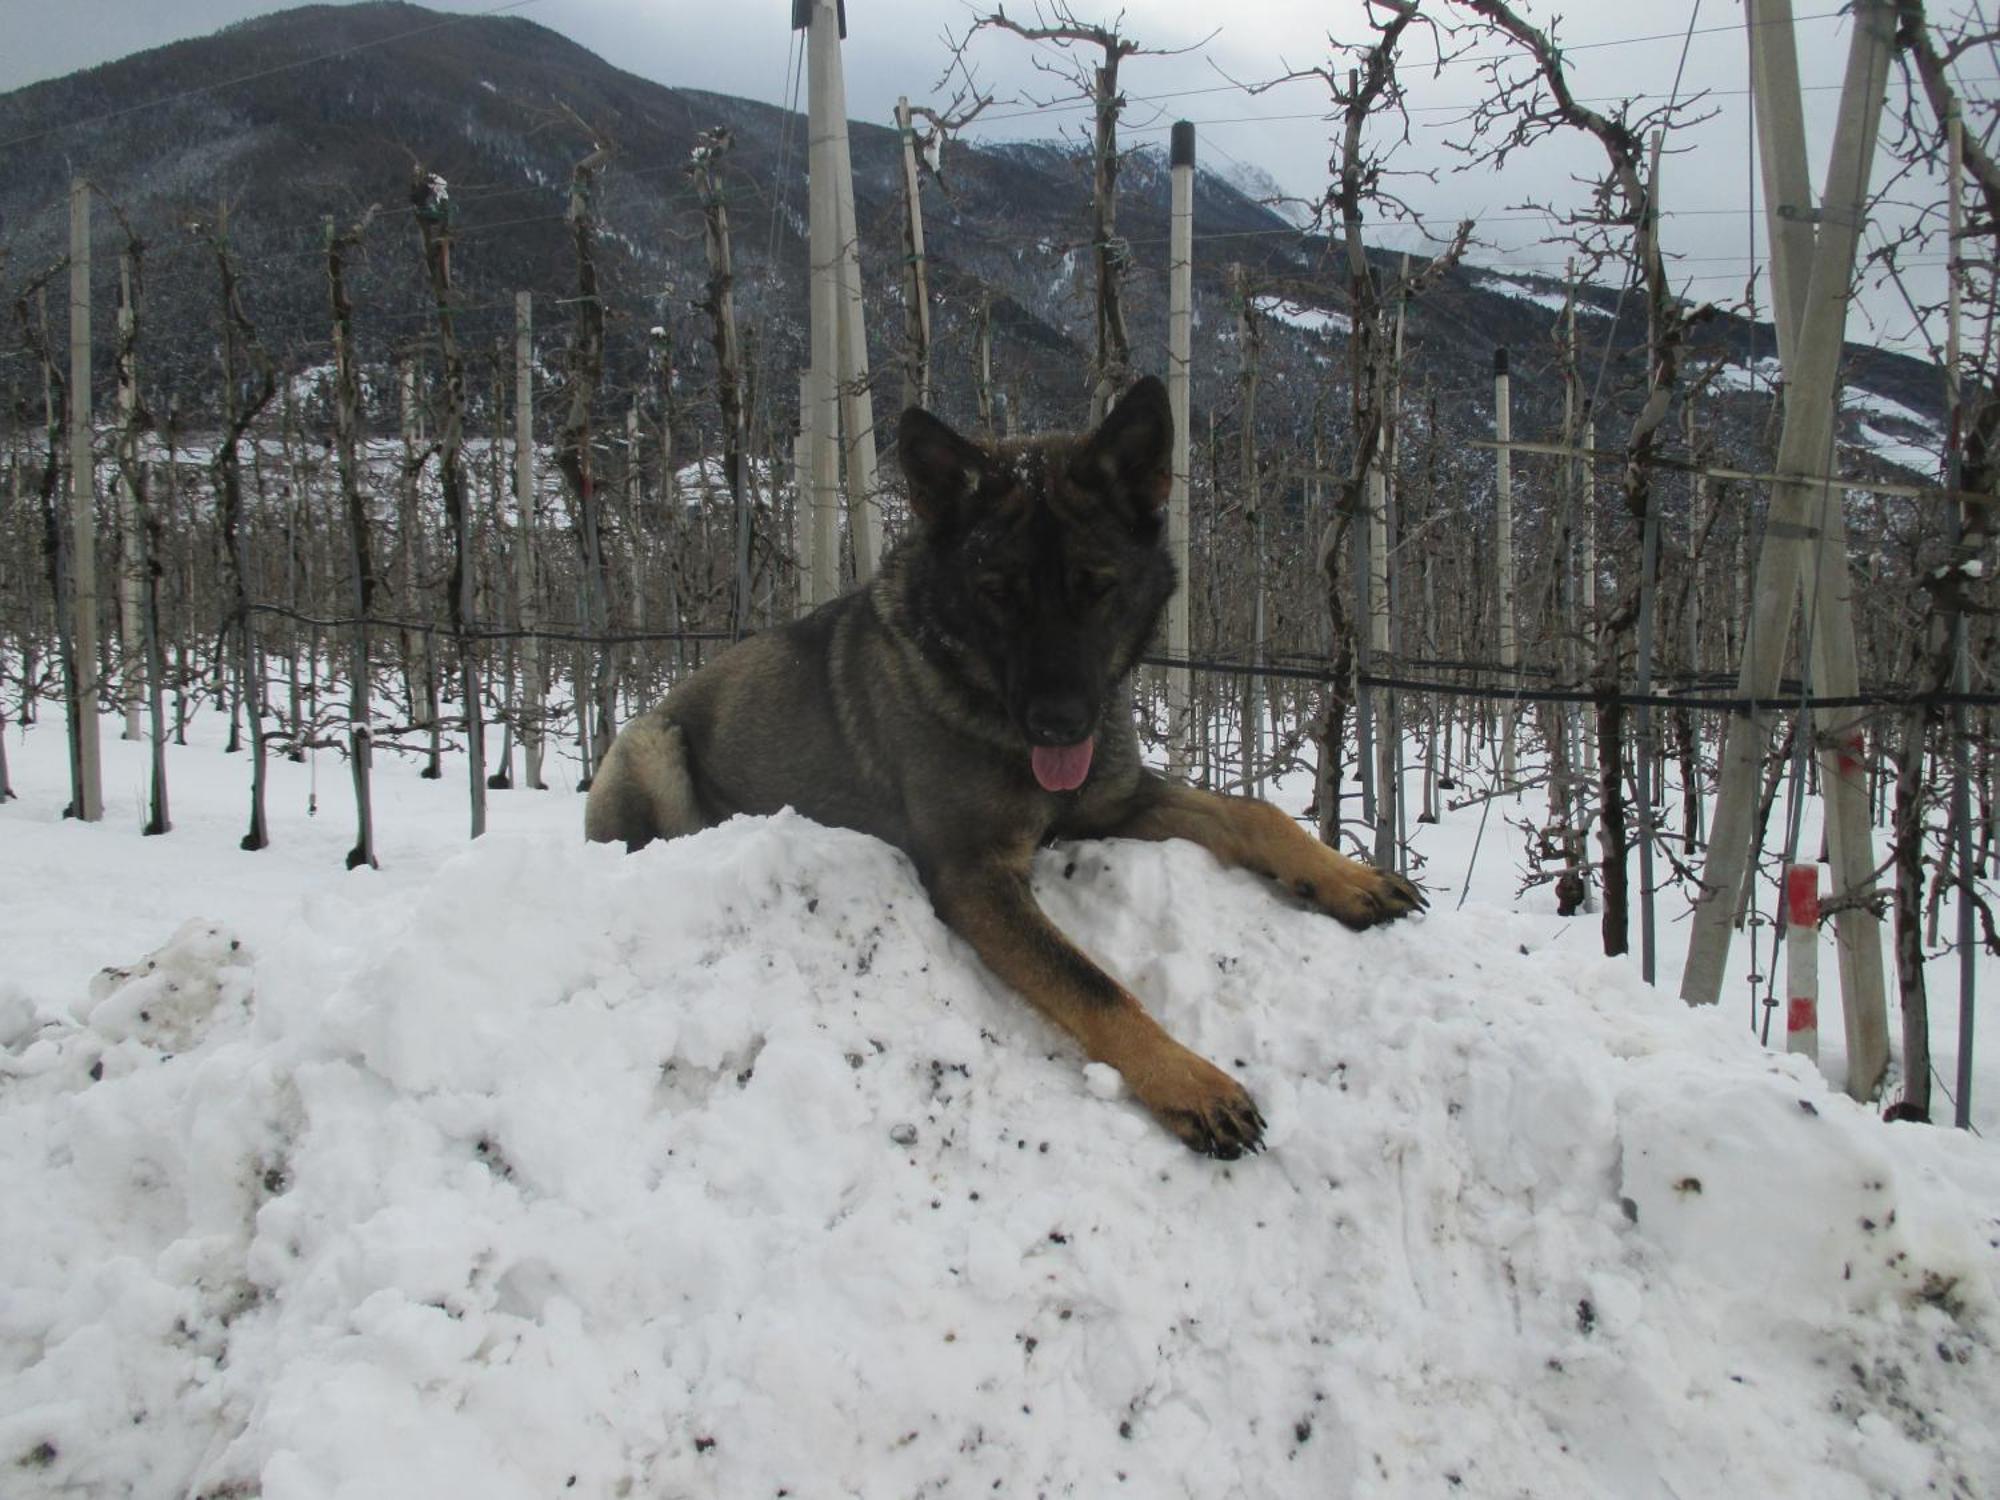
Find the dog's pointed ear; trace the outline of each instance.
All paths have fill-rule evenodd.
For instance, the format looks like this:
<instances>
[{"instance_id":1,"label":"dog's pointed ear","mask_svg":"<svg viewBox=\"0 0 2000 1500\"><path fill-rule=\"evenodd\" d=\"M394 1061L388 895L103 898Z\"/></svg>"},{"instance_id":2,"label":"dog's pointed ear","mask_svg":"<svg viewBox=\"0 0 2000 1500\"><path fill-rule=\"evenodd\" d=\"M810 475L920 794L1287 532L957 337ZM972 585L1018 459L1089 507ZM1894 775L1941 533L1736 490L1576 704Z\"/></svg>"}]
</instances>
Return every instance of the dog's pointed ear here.
<instances>
[{"instance_id":1,"label":"dog's pointed ear","mask_svg":"<svg viewBox=\"0 0 2000 1500\"><path fill-rule=\"evenodd\" d=\"M906 478L913 511L927 527L936 528L959 519L966 501L976 493L987 471L988 455L923 408L909 407L900 416L897 438L898 461Z\"/></svg>"},{"instance_id":2,"label":"dog's pointed ear","mask_svg":"<svg viewBox=\"0 0 2000 1500\"><path fill-rule=\"evenodd\" d=\"M1165 507L1172 482L1173 415L1165 386L1156 376L1146 376L1131 386L1081 446L1069 469L1072 481L1101 493L1130 498L1143 515Z\"/></svg>"}]
</instances>

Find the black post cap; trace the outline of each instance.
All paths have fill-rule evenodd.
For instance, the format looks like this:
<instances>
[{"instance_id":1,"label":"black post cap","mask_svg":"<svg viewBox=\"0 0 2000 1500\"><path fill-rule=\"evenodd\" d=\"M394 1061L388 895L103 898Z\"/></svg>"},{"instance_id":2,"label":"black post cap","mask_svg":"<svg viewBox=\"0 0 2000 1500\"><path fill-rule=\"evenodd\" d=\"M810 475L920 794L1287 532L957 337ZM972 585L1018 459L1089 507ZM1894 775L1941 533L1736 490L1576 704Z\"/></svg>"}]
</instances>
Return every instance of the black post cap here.
<instances>
[{"instance_id":1,"label":"black post cap","mask_svg":"<svg viewBox=\"0 0 2000 1500\"><path fill-rule=\"evenodd\" d=\"M792 30L809 30L815 0L793 0L792 13ZM847 36L847 20L845 12L845 0L838 0L837 10L839 36L844 41Z\"/></svg>"},{"instance_id":2,"label":"black post cap","mask_svg":"<svg viewBox=\"0 0 2000 1500\"><path fill-rule=\"evenodd\" d=\"M1192 121L1181 120L1174 123L1171 129L1170 164L1172 168L1193 167L1195 160L1195 127Z\"/></svg>"}]
</instances>

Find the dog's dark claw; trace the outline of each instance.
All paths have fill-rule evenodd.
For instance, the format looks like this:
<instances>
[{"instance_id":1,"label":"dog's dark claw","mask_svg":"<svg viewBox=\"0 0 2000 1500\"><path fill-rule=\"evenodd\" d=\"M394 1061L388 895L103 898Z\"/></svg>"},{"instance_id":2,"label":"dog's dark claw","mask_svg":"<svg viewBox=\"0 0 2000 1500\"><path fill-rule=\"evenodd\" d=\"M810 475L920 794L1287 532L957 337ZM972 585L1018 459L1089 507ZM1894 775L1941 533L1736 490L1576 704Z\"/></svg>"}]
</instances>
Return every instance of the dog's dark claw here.
<instances>
[{"instance_id":1,"label":"dog's dark claw","mask_svg":"<svg viewBox=\"0 0 2000 1500\"><path fill-rule=\"evenodd\" d=\"M1369 884L1344 908L1337 905L1330 909L1345 925L1358 930L1396 920L1428 907L1428 900L1413 883L1395 872L1370 868L1365 871Z\"/></svg>"},{"instance_id":2,"label":"dog's dark claw","mask_svg":"<svg viewBox=\"0 0 2000 1500\"><path fill-rule=\"evenodd\" d=\"M1427 909L1429 903L1426 896L1411 882L1401 875L1390 872L1382 872L1387 891L1384 901L1386 917L1392 918Z\"/></svg>"},{"instance_id":3,"label":"dog's dark claw","mask_svg":"<svg viewBox=\"0 0 2000 1500\"><path fill-rule=\"evenodd\" d=\"M1170 1125L1191 1150L1219 1160L1234 1161L1247 1154L1256 1154L1264 1149L1265 1120L1246 1095L1205 1114L1184 1112L1169 1120Z\"/></svg>"}]
</instances>

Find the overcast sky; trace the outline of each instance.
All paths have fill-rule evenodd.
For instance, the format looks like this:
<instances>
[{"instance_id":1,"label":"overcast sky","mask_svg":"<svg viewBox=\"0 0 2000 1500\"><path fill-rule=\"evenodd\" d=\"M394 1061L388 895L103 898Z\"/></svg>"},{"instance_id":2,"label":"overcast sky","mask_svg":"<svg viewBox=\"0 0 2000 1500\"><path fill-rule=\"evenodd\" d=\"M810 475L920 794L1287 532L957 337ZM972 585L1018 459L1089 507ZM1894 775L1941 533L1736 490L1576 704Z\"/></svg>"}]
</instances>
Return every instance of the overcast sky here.
<instances>
[{"instance_id":1,"label":"overcast sky","mask_svg":"<svg viewBox=\"0 0 2000 1500\"><path fill-rule=\"evenodd\" d=\"M1523 5L1541 25L1556 13L1578 95L1604 103L1638 93L1689 98L1706 90L1714 119L1672 136L1661 192L1667 249L1680 254L1675 279L1694 298L1734 301L1764 243L1754 199L1741 4L1725 0L1636 5L1626 0ZM1174 118L1196 121L1203 166L1224 171L1240 164L1263 169L1293 194L1316 198L1324 189L1330 145L1325 85L1313 79L1251 95L1233 87L1328 63L1328 38L1363 42L1369 34L1360 0L1244 0L1222 7L1183 0L1126 0L1122 30L1150 49L1191 49L1178 56L1136 56L1124 64L1127 140L1161 142ZM789 0L472 0L431 0L436 10L516 14L558 31L629 71L656 80L785 104L794 55ZM1476 259L1561 273L1564 250L1540 243L1549 226L1513 207L1527 200L1581 203L1572 175L1598 171L1602 153L1586 142L1558 142L1511 160L1505 172L1454 173L1446 142L1482 82L1476 64L1462 59L1435 75L1418 65L1430 43L1407 45L1403 73L1411 95L1413 138L1394 164L1439 170L1438 182L1405 181L1406 197L1445 231L1460 216L1478 220ZM286 7L257 0L72 0L56 5L0 0L0 90L10 89ZM937 88L952 59L944 36L963 33L975 11L957 0L849 0L845 64L850 116L888 123L897 95L942 106L959 78ZM988 32L968 52L981 84L1001 97L972 132L983 138L1081 137L1089 117L1072 103L1061 52ZM1837 0L1794 0L1810 157L1816 185L1823 169L1851 33ZM1882 326L1850 325L1850 337L1909 346L1910 320L1891 296L1869 296L1866 305ZM1965 77L1969 94L1992 94L1990 61ZM1072 0L1079 17L1110 21L1119 9ZM1941 284L1941 270L1919 266L1919 293ZM1008 14L1031 20L1030 0L1017 0Z\"/></svg>"}]
</instances>

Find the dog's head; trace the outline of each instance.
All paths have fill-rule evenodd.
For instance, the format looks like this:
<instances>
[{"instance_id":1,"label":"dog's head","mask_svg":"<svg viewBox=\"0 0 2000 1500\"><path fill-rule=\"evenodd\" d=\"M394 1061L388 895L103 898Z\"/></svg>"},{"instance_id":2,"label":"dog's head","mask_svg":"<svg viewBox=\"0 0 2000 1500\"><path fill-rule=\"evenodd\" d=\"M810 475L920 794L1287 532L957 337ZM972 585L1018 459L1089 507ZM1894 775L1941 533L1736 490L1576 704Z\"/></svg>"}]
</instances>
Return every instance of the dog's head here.
<instances>
[{"instance_id":1,"label":"dog's head","mask_svg":"<svg viewBox=\"0 0 2000 1500\"><path fill-rule=\"evenodd\" d=\"M995 698L1027 744L1035 776L1048 790L1072 790L1088 773L1094 738L1109 693L1134 667L1175 584L1162 536L1169 487L1173 423L1166 390L1157 378L1137 381L1092 433L980 446L960 436L928 412L913 407L901 417L897 450L923 536L920 545L929 616L942 628L957 666L974 688Z\"/></svg>"}]
</instances>

